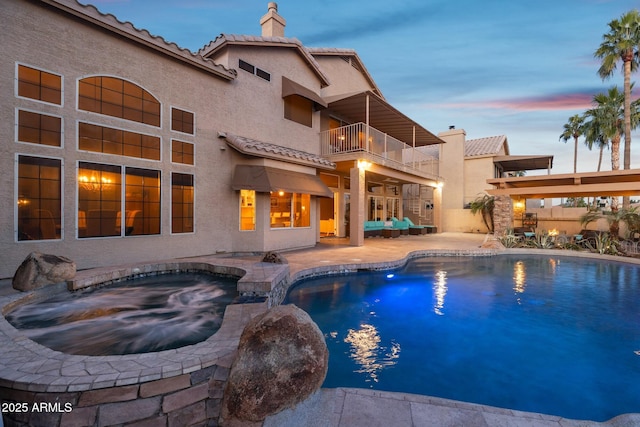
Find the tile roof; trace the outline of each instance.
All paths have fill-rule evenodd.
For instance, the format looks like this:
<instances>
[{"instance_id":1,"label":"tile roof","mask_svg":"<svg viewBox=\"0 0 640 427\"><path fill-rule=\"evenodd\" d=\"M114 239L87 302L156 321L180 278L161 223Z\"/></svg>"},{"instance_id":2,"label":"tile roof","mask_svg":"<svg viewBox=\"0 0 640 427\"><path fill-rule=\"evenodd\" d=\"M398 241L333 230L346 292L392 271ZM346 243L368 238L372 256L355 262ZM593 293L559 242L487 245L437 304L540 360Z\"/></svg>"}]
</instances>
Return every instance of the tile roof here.
<instances>
[{"instance_id":1,"label":"tile roof","mask_svg":"<svg viewBox=\"0 0 640 427\"><path fill-rule=\"evenodd\" d=\"M138 29L130 22L119 21L114 15L102 13L94 6L89 4L84 5L75 0L42 0L40 1L63 11L115 33L167 55L192 65L228 80L234 80L237 74L236 70L229 69L187 49L179 47L176 43L166 41L163 37L152 35L147 29Z\"/></svg>"},{"instance_id":2,"label":"tile roof","mask_svg":"<svg viewBox=\"0 0 640 427\"><path fill-rule=\"evenodd\" d=\"M308 49L304 47L301 41L296 38L265 36L221 34L217 38L206 45L198 51L199 55L206 57L214 53L227 44L242 45L265 46L295 48L315 72L322 82L322 86L328 86L330 83L328 76L322 70L320 66Z\"/></svg>"},{"instance_id":3,"label":"tile roof","mask_svg":"<svg viewBox=\"0 0 640 427\"><path fill-rule=\"evenodd\" d=\"M508 138L504 135L487 137L465 141L465 158L469 157L505 155L509 155L509 151L507 139ZM419 150L425 154L439 159L439 145L430 145L432 146L419 147ZM504 145L504 153L499 152Z\"/></svg>"},{"instance_id":4,"label":"tile roof","mask_svg":"<svg viewBox=\"0 0 640 427\"><path fill-rule=\"evenodd\" d=\"M274 144L260 141L249 138L228 133L220 132L219 137L225 139L228 145L242 153L248 155L279 160L302 165L325 169L336 169L336 164L319 155Z\"/></svg>"},{"instance_id":5,"label":"tile roof","mask_svg":"<svg viewBox=\"0 0 640 427\"><path fill-rule=\"evenodd\" d=\"M496 155L501 154L500 151L504 145L505 152L504 154L509 154L506 135L500 135L498 136L487 137L465 141L465 157Z\"/></svg>"}]
</instances>

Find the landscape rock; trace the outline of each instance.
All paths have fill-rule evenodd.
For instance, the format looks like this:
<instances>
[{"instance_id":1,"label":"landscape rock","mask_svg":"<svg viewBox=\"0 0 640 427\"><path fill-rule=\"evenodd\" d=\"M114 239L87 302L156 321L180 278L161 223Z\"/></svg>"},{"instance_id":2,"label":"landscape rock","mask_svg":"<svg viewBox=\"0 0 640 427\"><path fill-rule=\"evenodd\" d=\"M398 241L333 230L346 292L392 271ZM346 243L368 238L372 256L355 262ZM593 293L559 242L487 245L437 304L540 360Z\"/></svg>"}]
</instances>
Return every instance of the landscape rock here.
<instances>
[{"instance_id":1,"label":"landscape rock","mask_svg":"<svg viewBox=\"0 0 640 427\"><path fill-rule=\"evenodd\" d=\"M237 355L231 368L223 399L222 418L223 424L230 426L245 423L262 421L268 416L294 406L305 399L321 387L326 375L328 366L328 352L323 334L307 313L292 304L275 307L249 322L241 335Z\"/></svg>"},{"instance_id":2,"label":"landscape rock","mask_svg":"<svg viewBox=\"0 0 640 427\"><path fill-rule=\"evenodd\" d=\"M279 264L286 264L288 263L285 257L278 253L277 252L269 251L263 256L262 261L263 262Z\"/></svg>"},{"instance_id":3,"label":"landscape rock","mask_svg":"<svg viewBox=\"0 0 640 427\"><path fill-rule=\"evenodd\" d=\"M16 271L13 278L12 285L14 289L22 291L29 291L51 284L63 282L72 279L76 273L76 266L74 262L68 258L61 256L49 254L43 254L39 252L31 252L25 259Z\"/></svg>"}]
</instances>

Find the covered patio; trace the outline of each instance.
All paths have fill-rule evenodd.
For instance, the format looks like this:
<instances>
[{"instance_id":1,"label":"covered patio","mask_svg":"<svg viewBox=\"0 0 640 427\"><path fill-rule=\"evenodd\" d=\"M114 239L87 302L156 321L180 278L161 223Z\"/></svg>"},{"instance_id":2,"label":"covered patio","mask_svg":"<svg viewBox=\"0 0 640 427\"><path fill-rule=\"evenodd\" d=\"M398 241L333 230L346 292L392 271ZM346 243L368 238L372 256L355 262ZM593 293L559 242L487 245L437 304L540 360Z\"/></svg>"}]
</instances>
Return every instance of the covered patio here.
<instances>
[{"instance_id":1,"label":"covered patio","mask_svg":"<svg viewBox=\"0 0 640 427\"><path fill-rule=\"evenodd\" d=\"M495 233L500 234L514 226L514 202L523 202L527 199L543 199L567 197L587 197L610 196L616 197L627 196L636 196L640 194L640 169L623 170L598 172L589 172L573 174L561 174L521 177L505 177L486 180L495 188L486 192L496 197L494 211Z\"/></svg>"},{"instance_id":2,"label":"covered patio","mask_svg":"<svg viewBox=\"0 0 640 427\"><path fill-rule=\"evenodd\" d=\"M358 93L326 98L328 108L322 112L327 119L337 117L345 124L321 132L321 154L337 165L336 170L345 182L349 183L348 188L343 186L341 190L349 193L349 208L339 205L335 211L348 216L350 232L350 245L362 246L364 242L364 223L371 214L366 210L367 199L372 197L372 182L385 188L398 185L400 205L402 196L401 187L405 184L417 184L437 187L442 180L438 173L438 160L420 152L415 148L427 145L445 143L441 139L396 109L372 91L364 91ZM383 217L392 216L400 216L401 212L390 216L385 209L387 195L383 194Z\"/></svg>"}]
</instances>

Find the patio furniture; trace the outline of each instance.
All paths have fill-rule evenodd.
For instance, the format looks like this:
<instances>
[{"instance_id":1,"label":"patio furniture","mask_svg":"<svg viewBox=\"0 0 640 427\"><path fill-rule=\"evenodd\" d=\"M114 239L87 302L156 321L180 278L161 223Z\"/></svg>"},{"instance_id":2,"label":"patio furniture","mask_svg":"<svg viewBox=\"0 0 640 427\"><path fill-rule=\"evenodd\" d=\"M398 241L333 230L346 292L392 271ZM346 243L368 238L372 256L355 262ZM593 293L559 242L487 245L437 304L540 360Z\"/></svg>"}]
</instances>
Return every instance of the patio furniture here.
<instances>
[{"instance_id":1,"label":"patio furniture","mask_svg":"<svg viewBox=\"0 0 640 427\"><path fill-rule=\"evenodd\" d=\"M537 213L524 213L522 217L522 227L535 228L537 227L538 221L537 217Z\"/></svg>"},{"instance_id":2,"label":"patio furniture","mask_svg":"<svg viewBox=\"0 0 640 427\"><path fill-rule=\"evenodd\" d=\"M419 235L431 233L430 226L415 225L410 218L406 217L404 217L403 221L409 225L409 234L414 235Z\"/></svg>"},{"instance_id":3,"label":"patio furniture","mask_svg":"<svg viewBox=\"0 0 640 427\"><path fill-rule=\"evenodd\" d=\"M392 228L400 230L401 234L404 235L408 235L409 233L410 224L404 220L400 220L393 216L391 220L392 224Z\"/></svg>"},{"instance_id":4,"label":"patio furniture","mask_svg":"<svg viewBox=\"0 0 640 427\"><path fill-rule=\"evenodd\" d=\"M382 237L387 238L395 238L399 237L401 233L401 229L389 228L385 228L381 230L381 233Z\"/></svg>"}]
</instances>

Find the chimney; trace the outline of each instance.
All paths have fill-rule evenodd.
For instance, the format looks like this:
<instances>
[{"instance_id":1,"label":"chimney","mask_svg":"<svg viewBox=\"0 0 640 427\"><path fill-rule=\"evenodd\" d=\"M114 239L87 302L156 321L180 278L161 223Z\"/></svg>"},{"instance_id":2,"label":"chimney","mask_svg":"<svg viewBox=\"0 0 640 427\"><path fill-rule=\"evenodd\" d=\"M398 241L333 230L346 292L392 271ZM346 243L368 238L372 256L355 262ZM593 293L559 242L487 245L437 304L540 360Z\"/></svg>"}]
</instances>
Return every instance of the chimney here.
<instances>
[{"instance_id":1,"label":"chimney","mask_svg":"<svg viewBox=\"0 0 640 427\"><path fill-rule=\"evenodd\" d=\"M284 29L286 25L286 20L281 16L277 12L277 3L273 2L268 2L268 12L261 18L260 23L262 30L262 37L284 37Z\"/></svg>"}]
</instances>

